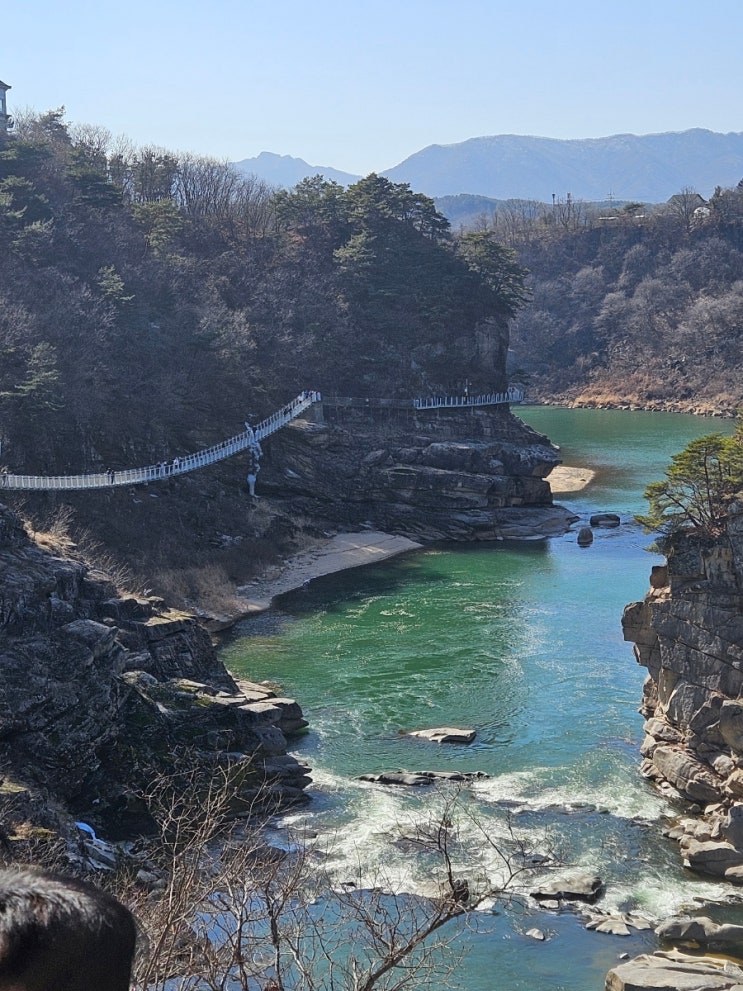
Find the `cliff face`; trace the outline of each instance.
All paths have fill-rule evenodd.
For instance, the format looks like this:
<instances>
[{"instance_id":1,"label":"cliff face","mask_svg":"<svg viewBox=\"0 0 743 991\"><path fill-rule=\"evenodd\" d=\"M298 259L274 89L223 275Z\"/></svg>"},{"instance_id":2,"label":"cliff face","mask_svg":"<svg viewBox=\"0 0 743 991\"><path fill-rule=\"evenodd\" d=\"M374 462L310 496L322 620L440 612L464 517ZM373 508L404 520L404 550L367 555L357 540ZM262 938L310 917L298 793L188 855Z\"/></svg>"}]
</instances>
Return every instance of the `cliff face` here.
<instances>
[{"instance_id":1,"label":"cliff face","mask_svg":"<svg viewBox=\"0 0 743 991\"><path fill-rule=\"evenodd\" d=\"M683 819L670 833L679 840L686 866L738 882L743 882L743 501L731 503L726 529L715 539L687 533L674 538L665 566L652 569L651 588L643 601L628 605L623 616L624 638L634 643L637 660L650 672L644 686L642 712L646 716L642 771L668 793L698 804L704 812L703 819Z\"/></svg>"},{"instance_id":2,"label":"cliff face","mask_svg":"<svg viewBox=\"0 0 743 991\"><path fill-rule=\"evenodd\" d=\"M242 797L247 807L259 792L283 805L302 799L307 769L286 754L286 736L306 726L298 705L291 699L281 699L265 687L236 682L217 659L207 634L190 616L168 610L159 598L120 597L110 581L70 553L48 552L30 539L16 516L0 504L0 775L0 818L6 833L18 827L18 795L35 796L37 809L60 808L87 820L108 837L147 827L140 796L155 776L172 771L177 753L187 753L190 761L217 764L227 752L231 763L240 763L245 782Z\"/></svg>"},{"instance_id":3,"label":"cliff face","mask_svg":"<svg viewBox=\"0 0 743 991\"><path fill-rule=\"evenodd\" d=\"M389 407L335 406L326 403L322 421L299 420L272 439L259 480L259 491L282 503L294 515L308 517L325 526L354 527L370 523L379 529L419 540L486 540L563 532L575 517L553 504L546 476L560 460L548 439L520 422L505 406L417 411Z\"/></svg>"}]
</instances>

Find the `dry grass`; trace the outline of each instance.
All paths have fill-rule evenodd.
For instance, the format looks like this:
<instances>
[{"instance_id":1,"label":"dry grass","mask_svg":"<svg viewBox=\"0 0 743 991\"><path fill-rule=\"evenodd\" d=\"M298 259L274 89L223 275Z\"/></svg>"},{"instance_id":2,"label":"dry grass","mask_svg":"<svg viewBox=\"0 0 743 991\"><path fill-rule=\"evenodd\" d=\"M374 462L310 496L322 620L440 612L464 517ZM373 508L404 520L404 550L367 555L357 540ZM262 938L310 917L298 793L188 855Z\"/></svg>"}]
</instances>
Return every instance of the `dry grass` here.
<instances>
[{"instance_id":1,"label":"dry grass","mask_svg":"<svg viewBox=\"0 0 743 991\"><path fill-rule=\"evenodd\" d=\"M38 518L27 513L19 514L27 532L36 545L50 554L72 558L83 562L90 568L101 572L110 580L120 595L140 595L146 592L142 584L137 581L130 567L111 551L90 530L78 526L73 508L64 504L57 507L46 517Z\"/></svg>"},{"instance_id":2,"label":"dry grass","mask_svg":"<svg viewBox=\"0 0 743 991\"><path fill-rule=\"evenodd\" d=\"M43 519L39 520L28 514L21 511L19 515L28 534L37 545L49 553L68 556L73 556L78 548L72 534L74 523L74 514L71 508L67 506L60 506L53 512Z\"/></svg>"},{"instance_id":3,"label":"dry grass","mask_svg":"<svg viewBox=\"0 0 743 991\"><path fill-rule=\"evenodd\" d=\"M559 393L545 392L539 397L544 401L564 405L591 408L618 409L636 409L728 417L737 415L743 404L743 398L738 389L721 387L697 392L686 389L684 394L660 387L657 378L650 374L637 372L620 382L597 377L589 383Z\"/></svg>"},{"instance_id":4,"label":"dry grass","mask_svg":"<svg viewBox=\"0 0 743 991\"><path fill-rule=\"evenodd\" d=\"M158 593L171 603L192 611L202 611L215 614L239 615L245 608L244 603L235 596L235 581L230 575L226 566L218 561L184 568L160 569L152 575L152 582Z\"/></svg>"}]
</instances>

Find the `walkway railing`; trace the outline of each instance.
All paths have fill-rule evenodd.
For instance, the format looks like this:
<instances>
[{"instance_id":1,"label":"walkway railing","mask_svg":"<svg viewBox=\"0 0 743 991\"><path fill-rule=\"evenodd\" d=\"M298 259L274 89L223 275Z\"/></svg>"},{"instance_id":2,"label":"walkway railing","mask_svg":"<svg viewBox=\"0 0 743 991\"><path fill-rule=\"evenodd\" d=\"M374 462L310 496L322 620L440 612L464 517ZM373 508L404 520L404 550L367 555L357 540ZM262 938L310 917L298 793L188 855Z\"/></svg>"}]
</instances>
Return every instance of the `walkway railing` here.
<instances>
[{"instance_id":1,"label":"walkway railing","mask_svg":"<svg viewBox=\"0 0 743 991\"><path fill-rule=\"evenodd\" d=\"M413 399L413 407L419 409L471 407L512 403L519 403L523 401L524 395L523 391L511 386L505 393L492 393L476 395L446 396Z\"/></svg>"},{"instance_id":2,"label":"walkway railing","mask_svg":"<svg viewBox=\"0 0 743 991\"><path fill-rule=\"evenodd\" d=\"M320 392L306 391L252 428L245 431L218 444L195 453L145 467L85 474L54 476L23 475L0 472L0 496L3 490L75 490L117 487L155 482L190 472L225 459L248 449L280 429L297 417L314 403L323 401ZM472 407L522 402L523 390L509 388L506 393L418 398L409 401L340 399L328 400L329 404L369 406L394 406L419 410L445 408Z\"/></svg>"},{"instance_id":3,"label":"walkway railing","mask_svg":"<svg viewBox=\"0 0 743 991\"><path fill-rule=\"evenodd\" d=\"M333 396L324 398L323 403L327 406L350 408L402 409L425 409L471 407L523 402L524 394L522 390L512 387L505 392L473 395L422 397L410 400L348 397Z\"/></svg>"},{"instance_id":4,"label":"walkway railing","mask_svg":"<svg viewBox=\"0 0 743 991\"><path fill-rule=\"evenodd\" d=\"M322 400L318 392L306 391L259 423L255 427L201 451L146 467L86 474L57 476L41 476L0 473L0 496L3 489L42 490L72 490L106 488L140 484L159 481L204 467L246 450L283 427L314 403Z\"/></svg>"}]
</instances>

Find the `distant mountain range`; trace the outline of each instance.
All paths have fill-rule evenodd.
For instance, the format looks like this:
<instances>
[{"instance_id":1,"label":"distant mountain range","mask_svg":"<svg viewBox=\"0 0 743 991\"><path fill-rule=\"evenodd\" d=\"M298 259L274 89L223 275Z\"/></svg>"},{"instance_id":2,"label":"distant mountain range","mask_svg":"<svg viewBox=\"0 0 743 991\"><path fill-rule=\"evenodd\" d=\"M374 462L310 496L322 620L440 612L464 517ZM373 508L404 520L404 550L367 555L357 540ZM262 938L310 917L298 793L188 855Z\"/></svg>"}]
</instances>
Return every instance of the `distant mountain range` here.
<instances>
[{"instance_id":1,"label":"distant mountain range","mask_svg":"<svg viewBox=\"0 0 743 991\"><path fill-rule=\"evenodd\" d=\"M568 140L514 135L481 137L450 145L432 145L408 157L398 165L381 173L392 181L409 183L414 190L436 198L466 193L497 199L523 198L551 202L553 194L563 200L569 192L576 200L603 201L610 197L621 201L664 202L683 189L692 188L707 198L717 186L734 187L743 177L743 133L735 132L724 134L698 128L685 131L643 135L624 134L601 138ZM345 185L361 178L326 166L311 166L301 159L264 152L257 156L235 163L239 170L259 176L272 185L290 187L309 175L320 174Z\"/></svg>"},{"instance_id":2,"label":"distant mountain range","mask_svg":"<svg viewBox=\"0 0 743 991\"><path fill-rule=\"evenodd\" d=\"M319 173L328 179L346 186L355 182L362 177L348 173L326 166L313 166L299 158L263 151L258 156L233 163L242 173L255 175L272 185L290 189L303 179Z\"/></svg>"}]
</instances>

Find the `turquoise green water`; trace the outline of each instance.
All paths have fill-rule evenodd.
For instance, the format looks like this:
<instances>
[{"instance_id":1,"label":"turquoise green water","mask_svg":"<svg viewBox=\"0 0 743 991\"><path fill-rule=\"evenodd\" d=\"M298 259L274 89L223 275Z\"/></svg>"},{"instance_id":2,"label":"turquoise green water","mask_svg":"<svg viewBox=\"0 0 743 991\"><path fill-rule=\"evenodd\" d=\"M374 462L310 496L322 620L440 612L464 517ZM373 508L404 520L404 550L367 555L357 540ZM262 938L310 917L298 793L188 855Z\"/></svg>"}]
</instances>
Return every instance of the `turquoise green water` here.
<instances>
[{"instance_id":1,"label":"turquoise green water","mask_svg":"<svg viewBox=\"0 0 743 991\"><path fill-rule=\"evenodd\" d=\"M371 877L380 864L403 891L426 889L413 861L390 842L401 819L420 816L438 800L429 791L385 789L357 781L358 774L393 769L484 771L490 776L472 787L471 807L492 838L505 837L510 824L534 851L558 852L562 861L595 869L607 883L603 907L640 911L657 920L694 898L716 898L721 891L680 871L676 848L659 836L658 821L671 810L638 775L642 720L637 713L644 673L621 638L622 607L645 594L650 566L660 560L645 550L650 539L631 519L643 507L642 489L694 435L733 429L729 423L668 414L525 408L520 415L560 446L564 464L596 468L597 477L587 489L561 500L586 522L591 512L618 511L624 523L618 530L597 530L591 547L579 548L575 531L553 540L425 550L378 566L324 579L282 601L280 609L244 624L222 653L226 664L254 679L276 681L302 704L312 730L294 748L314 769L312 808L289 818L338 835L333 851L339 874L359 866ZM471 990L602 989L606 972L621 953L635 954L654 944L652 934L640 933L628 939L587 932L580 917L521 907L487 920L465 938L469 951L456 980ZM401 735L404 730L443 725L470 726L478 731L472 747L436 746ZM533 925L550 933L548 942L537 943L522 934Z\"/></svg>"}]
</instances>

